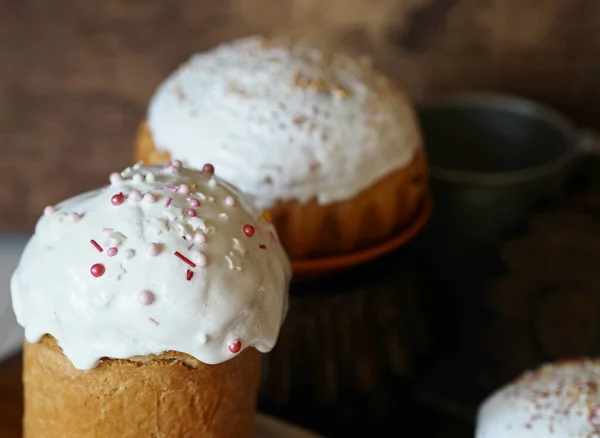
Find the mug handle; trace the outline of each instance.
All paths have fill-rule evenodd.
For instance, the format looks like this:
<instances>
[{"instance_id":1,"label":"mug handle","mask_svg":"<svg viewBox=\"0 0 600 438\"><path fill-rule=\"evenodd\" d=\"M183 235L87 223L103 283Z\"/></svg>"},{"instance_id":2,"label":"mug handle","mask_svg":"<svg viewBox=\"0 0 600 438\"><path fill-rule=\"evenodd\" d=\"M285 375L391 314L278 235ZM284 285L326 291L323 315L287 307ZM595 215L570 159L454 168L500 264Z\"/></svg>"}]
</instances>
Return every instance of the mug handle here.
<instances>
[{"instance_id":1,"label":"mug handle","mask_svg":"<svg viewBox=\"0 0 600 438\"><path fill-rule=\"evenodd\" d=\"M579 132L576 141L575 148L578 155L600 155L600 132L592 129L584 129Z\"/></svg>"}]
</instances>

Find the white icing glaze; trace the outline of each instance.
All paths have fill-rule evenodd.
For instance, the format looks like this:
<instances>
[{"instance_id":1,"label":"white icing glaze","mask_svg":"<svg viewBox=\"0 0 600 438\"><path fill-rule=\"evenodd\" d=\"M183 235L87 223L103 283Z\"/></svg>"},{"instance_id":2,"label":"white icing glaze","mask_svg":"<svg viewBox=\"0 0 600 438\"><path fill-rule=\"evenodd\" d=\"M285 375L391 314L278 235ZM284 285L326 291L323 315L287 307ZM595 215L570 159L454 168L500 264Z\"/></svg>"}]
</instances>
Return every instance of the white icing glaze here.
<instances>
[{"instance_id":1,"label":"white icing glaze","mask_svg":"<svg viewBox=\"0 0 600 438\"><path fill-rule=\"evenodd\" d=\"M158 354L170 350L186 353L205 363L215 364L235 356L228 348L239 339L242 348L253 346L265 353L274 346L287 309L287 291L291 270L289 261L278 241L274 227L261 217L258 210L229 185L208 174L184 169L135 166L122 173L122 180L112 176L112 185L68 200L51 209L39 221L12 279L12 295L14 310L29 342L38 342L45 333L54 336L76 368L87 369L94 367L102 357L127 358L138 355ZM105 268L105 274L96 278L91 273L91 266L101 263ZM195 216L188 214L191 199L200 200ZM115 206L110 200L118 193L124 194L124 203ZM248 224L254 226L255 232L251 237L244 234L243 227ZM197 265L193 268L175 255L176 251ZM75 222L68 220L69 213L77 213L81 218ZM226 205L225 199L235 198L235 206ZM227 222L218 218L223 212L229 216ZM102 253L93 245L92 240L102 248ZM143 198L134 195L138 190ZM194 275L186 280L189 271Z\"/></svg>"},{"instance_id":2,"label":"white icing glaze","mask_svg":"<svg viewBox=\"0 0 600 438\"><path fill-rule=\"evenodd\" d=\"M515 382L501 389L486 400L479 410L477 425L476 438L600 438L600 361L586 360L572 361L546 365L535 371L527 373Z\"/></svg>"},{"instance_id":3,"label":"white icing glaze","mask_svg":"<svg viewBox=\"0 0 600 438\"><path fill-rule=\"evenodd\" d=\"M412 108L404 95L396 90L386 78L363 63L343 55L328 56L313 48L284 40L268 40L258 37L249 37L218 46L210 51L195 55L162 83L151 100L148 113L148 125L155 144L194 167L208 161L218 167L221 176L255 197L262 208L270 208L277 200L297 200L304 202L314 198L322 204L348 199L389 173L408 164L421 144L420 134Z\"/></svg>"}]
</instances>

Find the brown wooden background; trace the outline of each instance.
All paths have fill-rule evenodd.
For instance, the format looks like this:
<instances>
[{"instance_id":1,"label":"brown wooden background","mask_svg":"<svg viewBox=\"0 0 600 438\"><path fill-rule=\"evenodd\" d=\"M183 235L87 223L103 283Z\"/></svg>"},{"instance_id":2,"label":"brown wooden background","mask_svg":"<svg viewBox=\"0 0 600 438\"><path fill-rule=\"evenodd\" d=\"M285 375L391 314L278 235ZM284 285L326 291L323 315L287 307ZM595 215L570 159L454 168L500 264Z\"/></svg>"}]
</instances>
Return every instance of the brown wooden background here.
<instances>
[{"instance_id":1,"label":"brown wooden background","mask_svg":"<svg viewBox=\"0 0 600 438\"><path fill-rule=\"evenodd\" d=\"M600 2L596 0L176 0L106 0L99 2L76 0L0 0L0 230L30 230L44 205L105 182L109 172L129 164L131 140L149 97L162 78L193 52L209 48L219 42L253 33L302 35L328 46L372 54L380 67L405 85L416 101L448 91L468 88L506 91L534 97L559 106L582 123L600 126Z\"/></svg>"}]
</instances>

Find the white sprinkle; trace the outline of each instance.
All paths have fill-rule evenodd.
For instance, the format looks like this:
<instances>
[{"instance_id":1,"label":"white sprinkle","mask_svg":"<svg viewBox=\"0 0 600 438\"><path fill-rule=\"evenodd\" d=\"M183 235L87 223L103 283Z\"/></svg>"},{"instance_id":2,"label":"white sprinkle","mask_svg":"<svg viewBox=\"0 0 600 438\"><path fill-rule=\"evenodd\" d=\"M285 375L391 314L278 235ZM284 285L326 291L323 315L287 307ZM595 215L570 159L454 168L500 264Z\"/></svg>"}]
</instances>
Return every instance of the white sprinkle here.
<instances>
[{"instance_id":1,"label":"white sprinkle","mask_svg":"<svg viewBox=\"0 0 600 438\"><path fill-rule=\"evenodd\" d=\"M128 198L133 202L139 202L142 198L142 197L141 193L137 190L133 190L129 193Z\"/></svg>"},{"instance_id":2,"label":"white sprinkle","mask_svg":"<svg viewBox=\"0 0 600 438\"><path fill-rule=\"evenodd\" d=\"M124 251L124 255L125 259L129 260L133 258L135 254L135 251L131 249L128 249Z\"/></svg>"},{"instance_id":3,"label":"white sprinkle","mask_svg":"<svg viewBox=\"0 0 600 438\"><path fill-rule=\"evenodd\" d=\"M155 181L155 177L154 173L150 172L146 174L146 181L150 182L154 182Z\"/></svg>"},{"instance_id":4,"label":"white sprinkle","mask_svg":"<svg viewBox=\"0 0 600 438\"><path fill-rule=\"evenodd\" d=\"M208 180L208 185L211 187L216 187L218 184L218 182L216 178L210 178L209 182Z\"/></svg>"},{"instance_id":5,"label":"white sprinkle","mask_svg":"<svg viewBox=\"0 0 600 438\"><path fill-rule=\"evenodd\" d=\"M72 223L76 223L80 221L81 219L81 215L77 213L69 213L67 216L68 220Z\"/></svg>"},{"instance_id":6,"label":"white sprinkle","mask_svg":"<svg viewBox=\"0 0 600 438\"><path fill-rule=\"evenodd\" d=\"M194 258L194 261L198 267L206 267L208 264L208 259L206 255L204 253L200 252L196 254Z\"/></svg>"},{"instance_id":7,"label":"white sprinkle","mask_svg":"<svg viewBox=\"0 0 600 438\"><path fill-rule=\"evenodd\" d=\"M224 221L228 220L229 218L229 216L225 213L220 213L219 216L220 219Z\"/></svg>"},{"instance_id":8,"label":"white sprinkle","mask_svg":"<svg viewBox=\"0 0 600 438\"><path fill-rule=\"evenodd\" d=\"M134 170L137 170L142 167L143 163L143 161L138 161L133 167Z\"/></svg>"},{"instance_id":9,"label":"white sprinkle","mask_svg":"<svg viewBox=\"0 0 600 438\"><path fill-rule=\"evenodd\" d=\"M144 178L141 174L137 173L135 175L134 173L133 179L132 177L134 183L138 184L141 183L144 179Z\"/></svg>"},{"instance_id":10,"label":"white sprinkle","mask_svg":"<svg viewBox=\"0 0 600 438\"><path fill-rule=\"evenodd\" d=\"M44 210L44 215L47 216L54 214L56 212L56 208L53 206L46 206Z\"/></svg>"},{"instance_id":11,"label":"white sprinkle","mask_svg":"<svg viewBox=\"0 0 600 438\"><path fill-rule=\"evenodd\" d=\"M123 182L123 178L121 174L115 172L115 173L110 174L110 175L109 179L112 185L115 185L120 183Z\"/></svg>"},{"instance_id":12,"label":"white sprinkle","mask_svg":"<svg viewBox=\"0 0 600 438\"><path fill-rule=\"evenodd\" d=\"M200 244L202 244L206 243L207 239L205 234L200 232L196 232L193 237L193 242Z\"/></svg>"},{"instance_id":13,"label":"white sprinkle","mask_svg":"<svg viewBox=\"0 0 600 438\"><path fill-rule=\"evenodd\" d=\"M181 184L179 187L178 192L182 194L187 195L190 193L190 186L187 184Z\"/></svg>"},{"instance_id":14,"label":"white sprinkle","mask_svg":"<svg viewBox=\"0 0 600 438\"><path fill-rule=\"evenodd\" d=\"M224 200L225 205L230 207L235 206L236 203L235 198L234 198L231 196L227 196Z\"/></svg>"},{"instance_id":15,"label":"white sprinkle","mask_svg":"<svg viewBox=\"0 0 600 438\"><path fill-rule=\"evenodd\" d=\"M143 290L138 293L138 300L141 304L145 305L149 305L153 303L154 301L154 295L151 291Z\"/></svg>"},{"instance_id":16,"label":"white sprinkle","mask_svg":"<svg viewBox=\"0 0 600 438\"><path fill-rule=\"evenodd\" d=\"M147 250L147 255L150 257L155 257L159 254L160 250L159 246L155 243L152 243L148 245Z\"/></svg>"},{"instance_id":17,"label":"white sprinkle","mask_svg":"<svg viewBox=\"0 0 600 438\"><path fill-rule=\"evenodd\" d=\"M151 193L146 193L143 198L145 202L149 203L153 204L152 203L156 202L156 197Z\"/></svg>"}]
</instances>

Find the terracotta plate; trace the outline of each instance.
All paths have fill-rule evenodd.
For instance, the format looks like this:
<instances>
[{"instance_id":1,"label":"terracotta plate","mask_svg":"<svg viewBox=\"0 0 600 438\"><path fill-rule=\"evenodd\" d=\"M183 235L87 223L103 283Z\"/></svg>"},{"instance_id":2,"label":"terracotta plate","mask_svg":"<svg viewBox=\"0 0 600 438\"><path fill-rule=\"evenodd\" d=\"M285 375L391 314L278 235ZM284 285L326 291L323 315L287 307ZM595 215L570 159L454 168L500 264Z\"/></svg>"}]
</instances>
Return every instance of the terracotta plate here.
<instances>
[{"instance_id":1,"label":"terracotta plate","mask_svg":"<svg viewBox=\"0 0 600 438\"><path fill-rule=\"evenodd\" d=\"M370 261L387 254L405 244L415 237L418 233L425 225L431 215L433 207L433 202L431 194L428 194L419 213L416 217L412 224L390 239L375 246L354 252L337 256L303 260L293 260L292 265L294 277L303 277L301 278L322 276L335 273Z\"/></svg>"}]
</instances>

